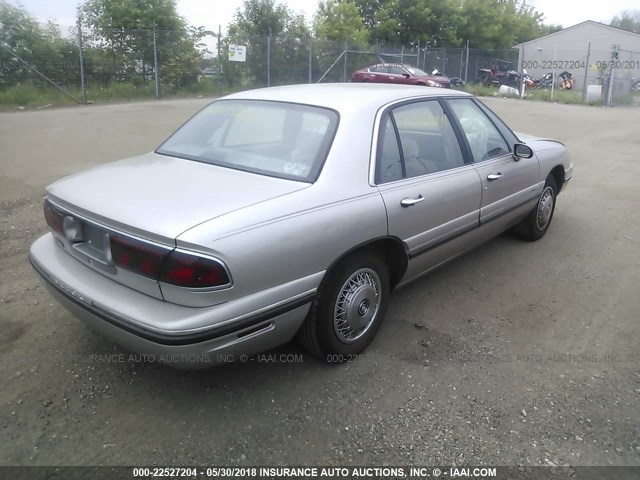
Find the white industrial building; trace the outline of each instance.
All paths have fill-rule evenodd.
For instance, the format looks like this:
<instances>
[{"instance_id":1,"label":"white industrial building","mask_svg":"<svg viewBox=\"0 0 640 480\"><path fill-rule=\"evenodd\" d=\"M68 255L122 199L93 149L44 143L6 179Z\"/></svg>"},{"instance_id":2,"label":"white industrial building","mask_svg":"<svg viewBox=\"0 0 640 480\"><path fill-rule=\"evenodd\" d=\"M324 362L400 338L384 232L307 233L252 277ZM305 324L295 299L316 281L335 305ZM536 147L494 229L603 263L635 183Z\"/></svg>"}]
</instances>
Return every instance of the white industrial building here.
<instances>
[{"instance_id":1,"label":"white industrial building","mask_svg":"<svg viewBox=\"0 0 640 480\"><path fill-rule=\"evenodd\" d=\"M582 89L584 84L602 84L603 78L610 76L610 67L615 67L615 84L630 84L631 78L640 78L640 35L593 21L586 21L557 32L513 46L519 50L519 70L525 69L534 79L552 71L557 75L564 71L571 72L578 88ZM612 52L614 48L618 51L616 56Z\"/></svg>"}]
</instances>

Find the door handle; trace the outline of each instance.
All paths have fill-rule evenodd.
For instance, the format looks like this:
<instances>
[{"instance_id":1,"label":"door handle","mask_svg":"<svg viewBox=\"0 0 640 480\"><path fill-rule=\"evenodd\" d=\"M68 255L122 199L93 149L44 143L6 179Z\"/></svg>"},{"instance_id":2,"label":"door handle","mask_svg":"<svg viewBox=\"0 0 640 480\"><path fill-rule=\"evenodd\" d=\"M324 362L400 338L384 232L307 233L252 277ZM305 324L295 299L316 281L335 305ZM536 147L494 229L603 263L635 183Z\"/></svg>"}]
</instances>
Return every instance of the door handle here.
<instances>
[{"instance_id":1,"label":"door handle","mask_svg":"<svg viewBox=\"0 0 640 480\"><path fill-rule=\"evenodd\" d=\"M487 176L487 180L492 181L500 179L503 175L501 172L497 172L499 173L494 173L490 174Z\"/></svg>"},{"instance_id":2,"label":"door handle","mask_svg":"<svg viewBox=\"0 0 640 480\"><path fill-rule=\"evenodd\" d=\"M414 205L425 200L424 196L420 194L418 197L414 197L414 198L409 197L402 199L401 204L402 207L409 207Z\"/></svg>"}]
</instances>

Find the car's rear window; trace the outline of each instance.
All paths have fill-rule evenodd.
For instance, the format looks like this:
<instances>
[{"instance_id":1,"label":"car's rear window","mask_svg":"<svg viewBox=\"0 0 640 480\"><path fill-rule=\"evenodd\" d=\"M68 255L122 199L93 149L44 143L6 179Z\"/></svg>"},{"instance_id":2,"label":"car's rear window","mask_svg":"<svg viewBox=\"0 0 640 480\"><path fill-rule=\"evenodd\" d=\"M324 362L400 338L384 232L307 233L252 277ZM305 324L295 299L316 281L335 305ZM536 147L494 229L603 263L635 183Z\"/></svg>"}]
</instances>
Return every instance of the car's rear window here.
<instances>
[{"instance_id":1,"label":"car's rear window","mask_svg":"<svg viewBox=\"0 0 640 480\"><path fill-rule=\"evenodd\" d=\"M318 107L290 103L252 100L222 100L213 103L193 117L155 151L158 153L271 176L313 183L317 177L327 154L338 123L338 114L334 111Z\"/></svg>"}]
</instances>

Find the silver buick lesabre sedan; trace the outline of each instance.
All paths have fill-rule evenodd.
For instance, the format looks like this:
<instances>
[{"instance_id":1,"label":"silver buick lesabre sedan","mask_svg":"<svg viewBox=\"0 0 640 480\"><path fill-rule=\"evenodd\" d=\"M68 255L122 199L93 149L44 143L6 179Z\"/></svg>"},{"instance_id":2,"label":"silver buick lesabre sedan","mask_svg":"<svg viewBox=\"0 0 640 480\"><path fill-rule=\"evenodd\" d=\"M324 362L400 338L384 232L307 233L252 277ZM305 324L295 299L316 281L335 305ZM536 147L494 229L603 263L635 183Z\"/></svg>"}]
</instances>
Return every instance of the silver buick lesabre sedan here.
<instances>
[{"instance_id":1,"label":"silver buick lesabre sedan","mask_svg":"<svg viewBox=\"0 0 640 480\"><path fill-rule=\"evenodd\" d=\"M297 337L312 354L335 361L365 350L381 326L391 291L510 228L528 240L541 239L551 224L557 196L572 176L573 166L562 143L515 133L478 99L462 92L409 86L327 84L278 87L237 93L212 102L180 128L153 153L108 164L62 179L47 188L43 211L51 231L32 244L29 260L54 297L91 327L131 350L174 365L214 364L261 352Z\"/></svg>"}]
</instances>

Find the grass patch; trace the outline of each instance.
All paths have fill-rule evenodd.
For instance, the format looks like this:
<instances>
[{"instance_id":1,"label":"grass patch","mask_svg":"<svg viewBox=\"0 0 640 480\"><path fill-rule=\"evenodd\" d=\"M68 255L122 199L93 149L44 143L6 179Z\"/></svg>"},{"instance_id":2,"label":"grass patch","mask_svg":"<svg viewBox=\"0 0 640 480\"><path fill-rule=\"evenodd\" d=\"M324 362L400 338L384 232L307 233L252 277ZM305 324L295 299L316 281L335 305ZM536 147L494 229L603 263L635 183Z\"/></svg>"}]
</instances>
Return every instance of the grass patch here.
<instances>
[{"instance_id":1,"label":"grass patch","mask_svg":"<svg viewBox=\"0 0 640 480\"><path fill-rule=\"evenodd\" d=\"M568 104L584 104L582 91L572 90L565 90L555 89L552 96L551 89L536 89L534 90L527 90L525 93L525 99L528 99L546 101Z\"/></svg>"},{"instance_id":2,"label":"grass patch","mask_svg":"<svg viewBox=\"0 0 640 480\"><path fill-rule=\"evenodd\" d=\"M525 100L533 100L567 104L582 104L596 106L602 106L605 100L604 96L606 92L603 92L603 98L595 102L583 102L583 92L580 90L568 90L554 89L553 96L550 88L545 89L531 89L525 91ZM487 87L480 84L468 84L464 86L463 90L476 96L483 97L492 97L501 96L499 93L499 88L493 87ZM634 93L627 95L614 95L613 101L613 105L631 105L638 102L634 100Z\"/></svg>"},{"instance_id":3,"label":"grass patch","mask_svg":"<svg viewBox=\"0 0 640 480\"><path fill-rule=\"evenodd\" d=\"M30 84L23 84L0 90L0 107L9 108L13 108L21 106L25 107L40 106L44 106L50 104L72 104L76 103L75 101L58 90L52 87L48 88Z\"/></svg>"},{"instance_id":4,"label":"grass patch","mask_svg":"<svg viewBox=\"0 0 640 480\"><path fill-rule=\"evenodd\" d=\"M79 102L52 86L28 83L6 88L0 88L0 109L15 109L19 107L30 108L44 107L50 105L56 106L73 105ZM90 86L86 91L86 101L92 103L105 103L135 100L151 99L155 98L155 84L137 85L127 82L122 83L113 83L107 86ZM160 86L160 93L162 98L203 96L216 96L220 94L216 79L205 79L197 83L181 88L176 88ZM77 99L81 100L81 92L79 87L68 87L64 89ZM245 89L241 87L228 87L223 89L222 94L224 95Z\"/></svg>"},{"instance_id":5,"label":"grass patch","mask_svg":"<svg viewBox=\"0 0 640 480\"><path fill-rule=\"evenodd\" d=\"M485 86L479 83L466 83L462 89L464 91L474 95L482 97L483 96L494 97L498 92L498 88Z\"/></svg>"}]
</instances>

